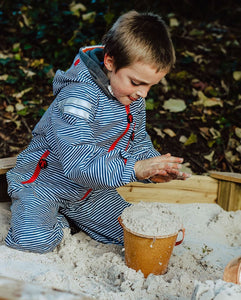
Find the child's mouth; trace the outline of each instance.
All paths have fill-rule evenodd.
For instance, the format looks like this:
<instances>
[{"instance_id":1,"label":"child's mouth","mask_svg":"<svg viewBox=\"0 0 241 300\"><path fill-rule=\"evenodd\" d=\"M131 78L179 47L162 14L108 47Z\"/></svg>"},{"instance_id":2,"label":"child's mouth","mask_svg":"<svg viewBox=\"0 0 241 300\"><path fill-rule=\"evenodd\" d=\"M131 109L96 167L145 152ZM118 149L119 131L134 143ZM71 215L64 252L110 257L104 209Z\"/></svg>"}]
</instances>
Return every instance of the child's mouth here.
<instances>
[{"instance_id":1,"label":"child's mouth","mask_svg":"<svg viewBox=\"0 0 241 300\"><path fill-rule=\"evenodd\" d=\"M136 101L138 99L131 97L133 96L128 96L128 98L132 101Z\"/></svg>"}]
</instances>

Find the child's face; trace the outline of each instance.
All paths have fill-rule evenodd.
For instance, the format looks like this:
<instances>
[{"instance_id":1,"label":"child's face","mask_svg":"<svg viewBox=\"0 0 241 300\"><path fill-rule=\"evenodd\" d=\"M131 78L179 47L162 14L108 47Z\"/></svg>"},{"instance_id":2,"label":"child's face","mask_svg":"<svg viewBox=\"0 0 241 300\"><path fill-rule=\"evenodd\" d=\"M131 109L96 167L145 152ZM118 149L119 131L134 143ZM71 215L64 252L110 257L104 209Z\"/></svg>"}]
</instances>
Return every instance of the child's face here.
<instances>
[{"instance_id":1,"label":"child's face","mask_svg":"<svg viewBox=\"0 0 241 300\"><path fill-rule=\"evenodd\" d=\"M150 65L140 62L136 62L127 67L122 68L115 72L114 60L111 56L105 55L104 62L105 66L108 71L108 76L112 90L113 94L119 102L124 105L128 105L135 101L140 97L146 97L151 87L152 86L159 83L162 78L168 73L167 70L162 70L158 72Z\"/></svg>"}]
</instances>

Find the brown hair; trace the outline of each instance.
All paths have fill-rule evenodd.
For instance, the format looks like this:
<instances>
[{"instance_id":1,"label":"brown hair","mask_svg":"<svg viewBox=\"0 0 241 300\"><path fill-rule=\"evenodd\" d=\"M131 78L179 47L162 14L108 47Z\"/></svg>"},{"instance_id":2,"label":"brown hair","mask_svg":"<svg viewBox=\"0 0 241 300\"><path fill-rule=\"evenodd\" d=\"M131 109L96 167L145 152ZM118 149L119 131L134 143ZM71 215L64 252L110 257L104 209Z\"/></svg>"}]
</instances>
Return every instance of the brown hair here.
<instances>
[{"instance_id":1,"label":"brown hair","mask_svg":"<svg viewBox=\"0 0 241 300\"><path fill-rule=\"evenodd\" d=\"M137 61L149 64L156 67L157 71L164 69L170 70L173 66L175 62L175 53L172 41L166 24L160 16L152 13L139 13L133 10L120 16L103 38L102 42L105 47L103 51L114 58L115 67L115 71L117 71L121 68L126 67Z\"/></svg>"}]
</instances>

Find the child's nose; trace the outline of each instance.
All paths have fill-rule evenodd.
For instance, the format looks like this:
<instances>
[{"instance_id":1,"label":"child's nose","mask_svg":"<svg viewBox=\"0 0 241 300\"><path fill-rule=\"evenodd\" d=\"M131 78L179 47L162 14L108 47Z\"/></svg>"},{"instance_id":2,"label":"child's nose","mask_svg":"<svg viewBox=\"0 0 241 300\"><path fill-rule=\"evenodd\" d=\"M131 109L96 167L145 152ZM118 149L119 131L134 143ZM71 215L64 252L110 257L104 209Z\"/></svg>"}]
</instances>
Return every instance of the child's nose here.
<instances>
[{"instance_id":1,"label":"child's nose","mask_svg":"<svg viewBox=\"0 0 241 300\"><path fill-rule=\"evenodd\" d=\"M146 97L149 91L149 87L139 87L138 92L137 90L137 95L144 98Z\"/></svg>"}]
</instances>

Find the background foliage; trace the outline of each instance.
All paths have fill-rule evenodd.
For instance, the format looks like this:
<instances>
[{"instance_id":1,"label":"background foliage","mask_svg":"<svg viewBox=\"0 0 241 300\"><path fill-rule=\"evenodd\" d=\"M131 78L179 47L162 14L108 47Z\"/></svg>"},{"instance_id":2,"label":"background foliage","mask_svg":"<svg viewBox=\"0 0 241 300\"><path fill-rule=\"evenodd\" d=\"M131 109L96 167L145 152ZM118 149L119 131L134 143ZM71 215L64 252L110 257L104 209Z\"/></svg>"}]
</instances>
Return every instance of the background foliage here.
<instances>
[{"instance_id":1,"label":"background foliage","mask_svg":"<svg viewBox=\"0 0 241 300\"><path fill-rule=\"evenodd\" d=\"M162 153L170 152L183 157L194 173L203 173L213 169L224 171L241 171L241 120L240 116L241 108L241 61L240 57L241 13L239 1L204 1L180 0L144 1L114 1L108 0L91 1L25 0L1 1L0 12L1 37L0 52L0 127L0 158L15 155L22 151L30 141L32 129L52 101L52 79L57 69L67 70L79 48L85 45L99 44L103 35L119 15L133 8L139 11L150 11L161 14L170 28L177 55L177 62L174 69L159 86L151 90L147 99L147 129L156 148Z\"/></svg>"}]
</instances>

